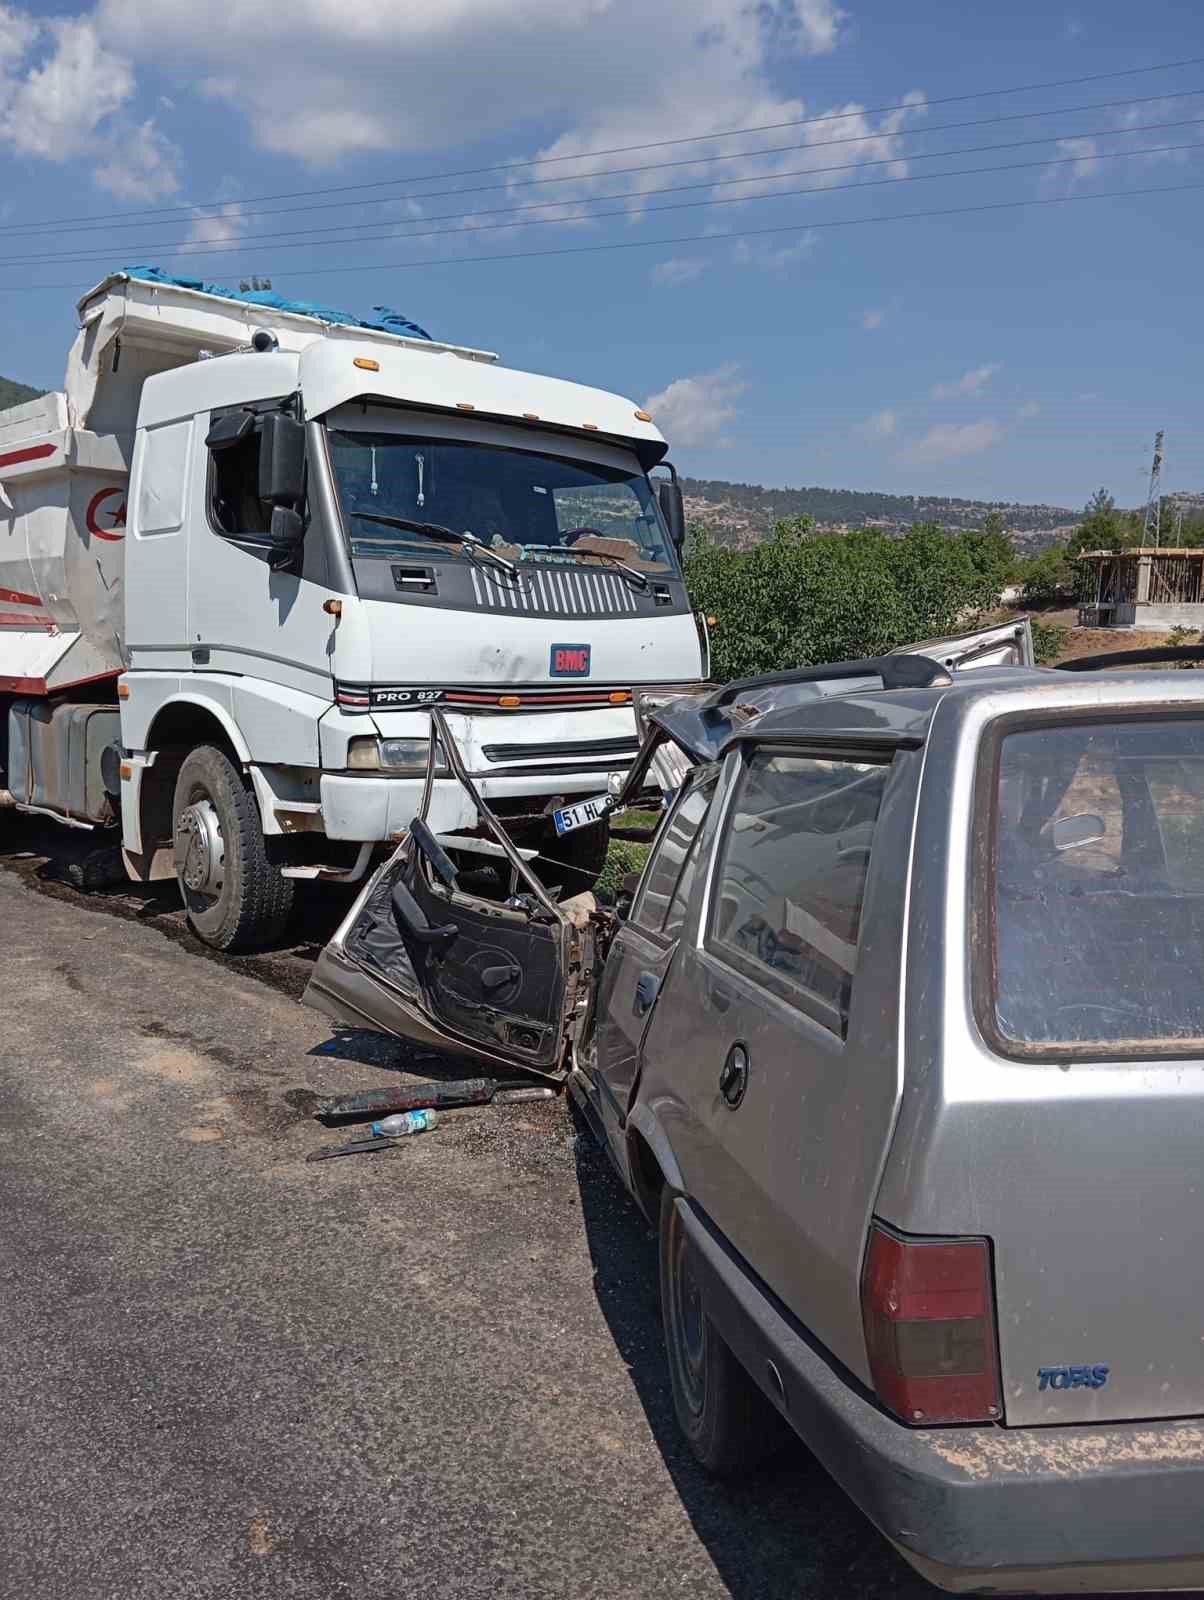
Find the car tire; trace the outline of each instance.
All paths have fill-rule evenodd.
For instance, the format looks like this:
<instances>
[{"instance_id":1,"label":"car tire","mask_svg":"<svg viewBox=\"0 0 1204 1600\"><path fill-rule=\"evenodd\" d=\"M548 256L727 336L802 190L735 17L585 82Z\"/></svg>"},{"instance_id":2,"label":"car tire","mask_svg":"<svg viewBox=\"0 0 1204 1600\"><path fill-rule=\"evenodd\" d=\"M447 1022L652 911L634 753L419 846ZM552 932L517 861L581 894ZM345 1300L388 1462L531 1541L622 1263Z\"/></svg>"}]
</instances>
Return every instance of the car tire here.
<instances>
[{"instance_id":1,"label":"car tire","mask_svg":"<svg viewBox=\"0 0 1204 1600\"><path fill-rule=\"evenodd\" d=\"M715 1476L730 1477L749 1472L778 1451L788 1438L786 1425L731 1351L705 1311L691 1264L691 1246L675 1201L680 1197L666 1185L662 1191L660 1209L660 1289L663 1326L674 1407L679 1424L698 1462Z\"/></svg>"},{"instance_id":2,"label":"car tire","mask_svg":"<svg viewBox=\"0 0 1204 1600\"><path fill-rule=\"evenodd\" d=\"M177 878L190 924L200 939L215 949L232 952L258 950L280 937L292 911L294 884L270 861L255 799L228 754L212 745L191 750L180 767L173 802L173 838Z\"/></svg>"},{"instance_id":3,"label":"car tire","mask_svg":"<svg viewBox=\"0 0 1204 1600\"><path fill-rule=\"evenodd\" d=\"M587 827L575 830L562 836L555 835L554 825L549 822L548 831L538 841L540 853L532 863L534 871L545 886L559 888L564 899L591 889L605 867L610 841L609 822L605 820Z\"/></svg>"}]
</instances>

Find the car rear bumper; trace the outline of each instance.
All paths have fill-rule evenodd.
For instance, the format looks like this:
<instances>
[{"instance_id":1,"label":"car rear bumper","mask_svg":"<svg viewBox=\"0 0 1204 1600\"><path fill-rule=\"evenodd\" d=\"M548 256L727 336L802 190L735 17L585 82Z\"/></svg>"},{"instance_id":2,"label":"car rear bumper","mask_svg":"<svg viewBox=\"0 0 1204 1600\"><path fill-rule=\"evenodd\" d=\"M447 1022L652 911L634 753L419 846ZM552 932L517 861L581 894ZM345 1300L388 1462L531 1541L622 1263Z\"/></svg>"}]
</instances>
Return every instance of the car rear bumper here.
<instances>
[{"instance_id":1,"label":"car rear bumper","mask_svg":"<svg viewBox=\"0 0 1204 1600\"><path fill-rule=\"evenodd\" d=\"M708 1312L731 1348L827 1470L907 1560L933 1582L958 1592L1061 1593L1204 1587L1204 1423L1188 1421L1013 1429L998 1426L911 1430L888 1417L850 1374L842 1372L759 1282L698 1211L678 1200Z\"/></svg>"}]
</instances>

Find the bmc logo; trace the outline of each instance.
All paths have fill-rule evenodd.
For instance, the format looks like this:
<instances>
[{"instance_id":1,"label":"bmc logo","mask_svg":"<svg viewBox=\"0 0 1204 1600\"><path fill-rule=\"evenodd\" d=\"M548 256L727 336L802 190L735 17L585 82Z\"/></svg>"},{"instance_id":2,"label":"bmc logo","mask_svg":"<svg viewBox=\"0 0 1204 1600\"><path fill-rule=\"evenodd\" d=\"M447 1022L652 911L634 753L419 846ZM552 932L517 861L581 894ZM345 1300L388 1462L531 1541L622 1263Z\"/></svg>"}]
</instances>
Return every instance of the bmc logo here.
<instances>
[{"instance_id":1,"label":"bmc logo","mask_svg":"<svg viewBox=\"0 0 1204 1600\"><path fill-rule=\"evenodd\" d=\"M559 678L574 677L588 677L590 673L590 663L591 647L587 644L553 644L550 651L550 676Z\"/></svg>"},{"instance_id":2,"label":"bmc logo","mask_svg":"<svg viewBox=\"0 0 1204 1600\"><path fill-rule=\"evenodd\" d=\"M1086 1366L1050 1367L1038 1369L1039 1391L1050 1389L1059 1390L1085 1387L1096 1389L1103 1387L1107 1383L1110 1369L1106 1364Z\"/></svg>"}]
</instances>

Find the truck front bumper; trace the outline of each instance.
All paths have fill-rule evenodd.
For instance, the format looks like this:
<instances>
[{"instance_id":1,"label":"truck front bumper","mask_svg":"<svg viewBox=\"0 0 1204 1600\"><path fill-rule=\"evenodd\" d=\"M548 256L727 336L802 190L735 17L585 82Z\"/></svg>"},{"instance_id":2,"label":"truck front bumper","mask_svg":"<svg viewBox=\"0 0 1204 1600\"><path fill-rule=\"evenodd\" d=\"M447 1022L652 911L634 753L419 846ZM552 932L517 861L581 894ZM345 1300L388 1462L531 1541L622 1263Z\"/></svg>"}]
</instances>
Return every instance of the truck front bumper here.
<instances>
[{"instance_id":1,"label":"truck front bumper","mask_svg":"<svg viewBox=\"0 0 1204 1600\"><path fill-rule=\"evenodd\" d=\"M677 1201L693 1251L692 1264L710 1317L731 1348L828 1471L905 1558L930 1581L958 1593L1089 1593L1204 1588L1204 1423L1185 1421L1015 1429L997 1426L910 1429L888 1417L851 1375L838 1369L688 1201Z\"/></svg>"},{"instance_id":2,"label":"truck front bumper","mask_svg":"<svg viewBox=\"0 0 1204 1600\"><path fill-rule=\"evenodd\" d=\"M325 834L330 838L360 842L388 840L409 827L421 804L423 779L380 775L324 772L319 785ZM531 798L531 812L541 811L551 797L606 794L609 774L607 770L567 772L552 770L521 775L501 769L485 774L472 774L476 787L484 800ZM466 793L454 778L435 779L427 822L437 834L474 827L477 818Z\"/></svg>"}]
</instances>

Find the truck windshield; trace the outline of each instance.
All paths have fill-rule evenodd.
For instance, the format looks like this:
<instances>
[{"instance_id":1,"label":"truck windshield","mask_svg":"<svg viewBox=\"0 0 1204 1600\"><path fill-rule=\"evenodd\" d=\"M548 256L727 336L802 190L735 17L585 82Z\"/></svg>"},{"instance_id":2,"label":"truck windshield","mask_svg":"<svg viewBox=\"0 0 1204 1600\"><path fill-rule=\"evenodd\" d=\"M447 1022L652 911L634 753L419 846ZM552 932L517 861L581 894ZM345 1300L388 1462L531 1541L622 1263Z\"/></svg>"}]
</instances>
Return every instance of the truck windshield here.
<instances>
[{"instance_id":1,"label":"truck windshield","mask_svg":"<svg viewBox=\"0 0 1204 1600\"><path fill-rule=\"evenodd\" d=\"M1158 720L1058 723L1004 736L995 795L993 993L987 1027L1010 1053L1139 1056L1204 1052L1204 720L1197 716Z\"/></svg>"},{"instance_id":2,"label":"truck windshield","mask_svg":"<svg viewBox=\"0 0 1204 1600\"><path fill-rule=\"evenodd\" d=\"M453 559L463 559L456 547L413 530L393 529L371 521L370 516L396 517L471 533L510 561L556 560L591 555L610 558L649 572L673 573L676 564L655 496L645 475L637 467L627 470L521 449L463 441L331 428L327 434L353 557L390 559L419 549Z\"/></svg>"}]
</instances>

